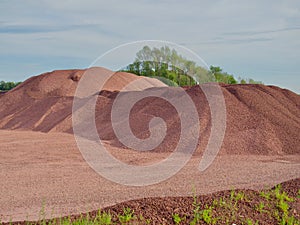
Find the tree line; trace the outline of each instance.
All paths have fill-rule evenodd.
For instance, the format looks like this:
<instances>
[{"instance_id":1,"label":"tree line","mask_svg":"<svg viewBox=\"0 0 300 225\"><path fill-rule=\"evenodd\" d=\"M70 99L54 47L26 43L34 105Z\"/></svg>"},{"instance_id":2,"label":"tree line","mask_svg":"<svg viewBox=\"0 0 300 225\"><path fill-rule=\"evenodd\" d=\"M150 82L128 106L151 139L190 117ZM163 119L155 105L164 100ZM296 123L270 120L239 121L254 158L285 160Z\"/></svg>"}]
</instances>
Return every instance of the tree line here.
<instances>
[{"instance_id":1,"label":"tree line","mask_svg":"<svg viewBox=\"0 0 300 225\"><path fill-rule=\"evenodd\" d=\"M171 49L167 46L159 48L153 47L152 49L148 46L144 46L141 50L136 53L135 61L120 71L130 72L139 76L155 77L170 86L190 86L201 83L212 82L219 82L229 84L235 84L242 83L240 84L253 83L263 83L252 79L245 79L239 78L237 79L232 75L222 71L220 67L211 66L209 70L197 65L196 62L189 60L177 53L176 49Z\"/></svg>"},{"instance_id":2,"label":"tree line","mask_svg":"<svg viewBox=\"0 0 300 225\"><path fill-rule=\"evenodd\" d=\"M8 91L19 85L21 82L10 82L0 81L0 91Z\"/></svg>"},{"instance_id":3,"label":"tree line","mask_svg":"<svg viewBox=\"0 0 300 225\"><path fill-rule=\"evenodd\" d=\"M220 67L210 66L210 70L211 72L214 76L216 82L218 82L228 84L264 84L260 81L255 81L254 79L250 78L243 78L239 77L236 79L233 75L226 73L228 72L223 72L223 71Z\"/></svg>"},{"instance_id":4,"label":"tree line","mask_svg":"<svg viewBox=\"0 0 300 225\"><path fill-rule=\"evenodd\" d=\"M134 62L130 64L125 68L122 71L133 73L140 76L154 77L166 83L171 86L190 86L201 83L210 82L214 82L213 76L205 68L198 66L194 61L188 60L184 57L177 53L176 49L170 49L167 45L160 48L153 47L152 49L148 46L144 46L141 50L136 53L136 57Z\"/></svg>"}]
</instances>

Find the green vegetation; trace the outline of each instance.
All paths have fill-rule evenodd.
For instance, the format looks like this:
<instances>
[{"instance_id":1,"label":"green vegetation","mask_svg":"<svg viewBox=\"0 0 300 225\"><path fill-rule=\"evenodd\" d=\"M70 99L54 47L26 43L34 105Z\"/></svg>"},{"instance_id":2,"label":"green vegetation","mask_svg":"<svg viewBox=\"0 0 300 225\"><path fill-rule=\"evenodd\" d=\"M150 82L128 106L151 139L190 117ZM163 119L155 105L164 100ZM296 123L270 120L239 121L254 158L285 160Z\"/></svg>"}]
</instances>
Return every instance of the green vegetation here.
<instances>
[{"instance_id":1,"label":"green vegetation","mask_svg":"<svg viewBox=\"0 0 300 225\"><path fill-rule=\"evenodd\" d=\"M179 224L184 221L185 221L186 218L185 217L181 218L179 214L176 213L172 215L173 219L173 221L175 224Z\"/></svg>"},{"instance_id":2,"label":"green vegetation","mask_svg":"<svg viewBox=\"0 0 300 225\"><path fill-rule=\"evenodd\" d=\"M81 215L74 217L66 217L49 220L44 219L39 222L26 222L26 225L44 224L53 225L67 225L71 224L78 225L88 224L86 225L99 224L107 225L114 224L156 224L162 219L168 224L192 224L190 225L202 224L209 225L218 224L233 225L231 224L252 225L264 224L293 225L300 225L299 214L293 209L292 204L300 197L295 194L295 199L291 197L283 191L280 184L273 189L266 191L257 192L253 191L239 191L233 190L213 198L209 200L199 200L201 198L194 195L192 205L187 207L192 211L181 210L177 208L176 212L171 212L167 211L169 217L159 218L155 208L151 217L147 213L143 215L144 211L140 210L140 214L136 214L134 210L126 206L122 212L109 209L104 211L100 210L97 212ZM41 215L45 216L43 210L41 210ZM163 215L168 215L164 213ZM298 194L300 193L299 189Z\"/></svg>"},{"instance_id":3,"label":"green vegetation","mask_svg":"<svg viewBox=\"0 0 300 225\"><path fill-rule=\"evenodd\" d=\"M126 208L123 210L123 214L122 215L118 215L119 221L122 224L127 224L131 221L136 220L137 218L134 214L134 210L131 210L130 208Z\"/></svg>"},{"instance_id":4,"label":"green vegetation","mask_svg":"<svg viewBox=\"0 0 300 225\"><path fill-rule=\"evenodd\" d=\"M214 79L210 72L204 68L197 65L195 62L188 60L182 56L174 49L171 50L168 46L161 47L160 49L155 47L151 49L149 46L145 46L138 52L137 52L135 61L124 69L122 71L133 73L140 76L155 77L161 77L166 78L161 81L167 80L172 81L167 85L175 86L179 85L180 86L194 85L198 83L213 82Z\"/></svg>"},{"instance_id":5,"label":"green vegetation","mask_svg":"<svg viewBox=\"0 0 300 225\"><path fill-rule=\"evenodd\" d=\"M256 81L250 78L248 79L244 79L240 77L237 79L235 79L233 75L226 73L228 72L223 72L221 68L219 67L211 66L210 69L211 72L214 76L216 82L219 82L227 84L262 84L262 82L260 81Z\"/></svg>"},{"instance_id":6,"label":"green vegetation","mask_svg":"<svg viewBox=\"0 0 300 225\"><path fill-rule=\"evenodd\" d=\"M21 82L10 82L0 81L0 91L8 91L19 85Z\"/></svg>"},{"instance_id":7,"label":"green vegetation","mask_svg":"<svg viewBox=\"0 0 300 225\"><path fill-rule=\"evenodd\" d=\"M219 82L227 84L248 84L261 84L262 82L251 79L245 79L239 78L237 79L232 75L222 71L220 67L211 66L209 70L197 65L196 62L189 60L177 53L177 51L173 49L172 50L167 46L161 47L160 49L155 47L151 49L149 46L144 46L136 55L135 61L131 64L121 71L128 72L141 76L154 77L159 79L163 82L170 86L190 86L195 85L200 83L213 82Z\"/></svg>"}]
</instances>

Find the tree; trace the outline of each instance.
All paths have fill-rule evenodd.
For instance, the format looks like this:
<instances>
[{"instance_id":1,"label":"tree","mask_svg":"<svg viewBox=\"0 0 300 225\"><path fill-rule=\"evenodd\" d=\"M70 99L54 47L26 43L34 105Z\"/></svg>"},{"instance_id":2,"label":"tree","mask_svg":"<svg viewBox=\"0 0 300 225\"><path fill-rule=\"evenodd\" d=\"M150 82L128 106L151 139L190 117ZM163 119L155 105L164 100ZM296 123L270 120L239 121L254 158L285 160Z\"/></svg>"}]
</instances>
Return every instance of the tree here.
<instances>
[{"instance_id":1,"label":"tree","mask_svg":"<svg viewBox=\"0 0 300 225\"><path fill-rule=\"evenodd\" d=\"M14 88L20 84L22 82L10 82L0 81L0 91L8 91Z\"/></svg>"},{"instance_id":2,"label":"tree","mask_svg":"<svg viewBox=\"0 0 300 225\"><path fill-rule=\"evenodd\" d=\"M199 66L194 62L185 58L179 54L177 52L175 49L170 49L167 45L160 48L145 46L141 50L136 53L136 58L134 62L130 65L126 67L124 71L127 71L138 75L149 76L156 76L165 78L170 79L178 84L183 85L194 85L197 83L209 82L214 80L209 71L204 68ZM139 61L139 69L136 67Z\"/></svg>"},{"instance_id":3,"label":"tree","mask_svg":"<svg viewBox=\"0 0 300 225\"><path fill-rule=\"evenodd\" d=\"M170 49L167 45L160 48L145 46L136 53L136 57L134 62L126 67L123 71L131 72L137 75L140 75L152 77L161 77L166 79L160 79L167 84L176 82L175 83L181 86L185 86L187 85L191 86L196 84L210 82L219 82L228 84L247 83L262 83L251 79L243 79L239 78L238 80L232 75L225 72L218 66L210 66L210 71L202 67L197 65L196 62L187 59L178 53L175 49ZM171 80L173 82L165 82L167 79Z\"/></svg>"},{"instance_id":4,"label":"tree","mask_svg":"<svg viewBox=\"0 0 300 225\"><path fill-rule=\"evenodd\" d=\"M250 78L251 79L244 79L240 77L236 80L233 75L226 73L228 72L223 72L223 70L219 67L214 66L210 66L210 70L212 74L213 74L216 82L219 82L229 84L239 84L237 83L244 84L262 84L262 82L258 81L256 81Z\"/></svg>"},{"instance_id":5,"label":"tree","mask_svg":"<svg viewBox=\"0 0 300 225\"><path fill-rule=\"evenodd\" d=\"M221 73L222 71L222 69L220 67L210 66L210 71L215 74L216 73Z\"/></svg>"}]
</instances>

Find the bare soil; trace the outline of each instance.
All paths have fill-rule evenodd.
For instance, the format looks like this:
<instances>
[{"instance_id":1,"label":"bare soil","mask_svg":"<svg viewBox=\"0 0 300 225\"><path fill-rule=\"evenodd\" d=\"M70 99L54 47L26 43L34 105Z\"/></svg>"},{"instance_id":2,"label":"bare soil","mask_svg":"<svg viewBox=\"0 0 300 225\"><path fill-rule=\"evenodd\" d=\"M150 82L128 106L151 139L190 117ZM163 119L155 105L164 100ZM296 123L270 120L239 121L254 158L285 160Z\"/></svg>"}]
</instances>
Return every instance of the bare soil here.
<instances>
[{"instance_id":1,"label":"bare soil","mask_svg":"<svg viewBox=\"0 0 300 225\"><path fill-rule=\"evenodd\" d=\"M269 156L247 155L220 155L208 169L202 173L197 169L201 156L196 154L189 163L175 176L159 184L143 187L132 187L120 185L107 180L92 170L83 159L72 135L60 133L46 133L23 131L10 131L0 130L0 147L0 216L3 222L8 221L36 220L41 218L41 209L45 214L46 218L56 217L64 215L77 214L109 206L129 200L152 197L183 196L191 196L194 190L201 195L234 188L242 188L259 189L273 186L282 182L300 177L300 155ZM130 162L138 157L136 152L127 153L120 150L120 156ZM164 157L163 153L149 153L148 157L154 160L160 160Z\"/></svg>"}]
</instances>

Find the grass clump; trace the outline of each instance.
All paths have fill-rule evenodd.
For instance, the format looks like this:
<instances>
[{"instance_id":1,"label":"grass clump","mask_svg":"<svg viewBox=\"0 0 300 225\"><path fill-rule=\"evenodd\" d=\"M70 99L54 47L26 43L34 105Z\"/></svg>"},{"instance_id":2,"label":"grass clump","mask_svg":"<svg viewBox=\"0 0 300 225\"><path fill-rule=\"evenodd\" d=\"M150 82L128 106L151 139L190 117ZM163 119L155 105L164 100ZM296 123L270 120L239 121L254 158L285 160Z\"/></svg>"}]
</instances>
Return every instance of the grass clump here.
<instances>
[{"instance_id":1,"label":"grass clump","mask_svg":"<svg viewBox=\"0 0 300 225\"><path fill-rule=\"evenodd\" d=\"M133 210L129 208L124 208L123 213L124 214L118 215L119 221L122 224L127 224L132 221L137 219L137 218L134 214L134 210Z\"/></svg>"}]
</instances>

